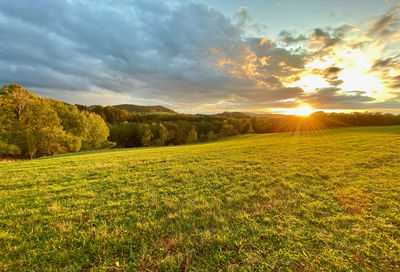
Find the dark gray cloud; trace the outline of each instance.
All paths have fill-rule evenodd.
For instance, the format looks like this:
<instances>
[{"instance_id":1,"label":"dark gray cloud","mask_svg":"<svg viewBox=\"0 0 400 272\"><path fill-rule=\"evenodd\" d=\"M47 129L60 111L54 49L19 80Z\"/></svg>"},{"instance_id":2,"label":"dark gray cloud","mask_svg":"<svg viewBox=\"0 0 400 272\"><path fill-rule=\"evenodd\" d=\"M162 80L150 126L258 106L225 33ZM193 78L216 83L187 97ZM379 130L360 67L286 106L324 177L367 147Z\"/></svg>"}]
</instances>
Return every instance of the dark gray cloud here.
<instances>
[{"instance_id":1,"label":"dark gray cloud","mask_svg":"<svg viewBox=\"0 0 400 272\"><path fill-rule=\"evenodd\" d=\"M323 48L328 48L333 46L336 45L341 42L346 35L346 34L351 28L351 27L347 25L343 25L343 26L335 28L333 28L329 27L325 29L319 28L315 28L311 36L311 40L315 45L320 46Z\"/></svg>"},{"instance_id":2,"label":"dark gray cloud","mask_svg":"<svg viewBox=\"0 0 400 272\"><path fill-rule=\"evenodd\" d=\"M309 40L307 36L306 38L306 35L302 34L297 35L290 31L285 30L281 31L278 37L279 40L285 44L289 45L296 44L303 42L307 42Z\"/></svg>"},{"instance_id":3,"label":"dark gray cloud","mask_svg":"<svg viewBox=\"0 0 400 272\"><path fill-rule=\"evenodd\" d=\"M346 94L340 93L341 89L332 87L333 88L324 88L318 89L315 93L309 94L304 95L302 99L303 101L312 105L324 105L324 109L381 109L400 108L400 97L385 100L381 102L377 102L372 98L366 95L366 93L361 91L355 91L350 94Z\"/></svg>"},{"instance_id":4,"label":"dark gray cloud","mask_svg":"<svg viewBox=\"0 0 400 272\"><path fill-rule=\"evenodd\" d=\"M234 25L232 21L215 10L199 4L191 4L173 8L161 1L120 1L118 6L93 2L71 1L20 1L1 1L0 35L2 40L0 47L0 60L6 64L1 66L0 82L16 81L28 87L37 89L53 87L72 91L93 88L106 89L118 92L132 92L136 95L147 97L156 96L172 99L177 99L195 95L196 91L213 93L217 88L230 82L237 84L232 76L217 72L210 61L210 49L215 48L222 49L240 40L241 29ZM220 96L227 95L221 91Z\"/></svg>"},{"instance_id":5,"label":"dark gray cloud","mask_svg":"<svg viewBox=\"0 0 400 272\"><path fill-rule=\"evenodd\" d=\"M339 73L339 72L343 70L343 68L337 67L330 67L326 69L325 72L326 74L331 75L335 75Z\"/></svg>"},{"instance_id":6,"label":"dark gray cloud","mask_svg":"<svg viewBox=\"0 0 400 272\"><path fill-rule=\"evenodd\" d=\"M391 84L392 84L391 86L392 88L397 90L400 89L400 75L398 76L390 77ZM400 94L398 94L399 95L400 97Z\"/></svg>"},{"instance_id":7,"label":"dark gray cloud","mask_svg":"<svg viewBox=\"0 0 400 272\"><path fill-rule=\"evenodd\" d=\"M343 68L333 66L325 69L322 73L322 74L325 79L333 88L333 89L338 87L339 86L345 82L339 78L338 75L342 70L343 72Z\"/></svg>"},{"instance_id":8,"label":"dark gray cloud","mask_svg":"<svg viewBox=\"0 0 400 272\"><path fill-rule=\"evenodd\" d=\"M281 87L282 88L262 89L258 89L254 88L248 89L242 89L235 94L235 98L236 96L242 102L266 101L279 101L298 98L304 94L304 92L301 88L295 87L291 88L287 88Z\"/></svg>"},{"instance_id":9,"label":"dark gray cloud","mask_svg":"<svg viewBox=\"0 0 400 272\"><path fill-rule=\"evenodd\" d=\"M365 96L365 92L352 92L354 93L349 95L347 94L340 94L341 89L332 87L333 88L323 88L319 89L314 93L305 95L302 100L313 105L324 105L324 108L329 109L356 109L369 108L364 102L370 102L374 100L372 97Z\"/></svg>"},{"instance_id":10,"label":"dark gray cloud","mask_svg":"<svg viewBox=\"0 0 400 272\"><path fill-rule=\"evenodd\" d=\"M400 54L397 54L391 57L379 59L375 61L370 70L372 72L378 72L382 74L381 78L385 83L387 87L393 90L398 91L400 88L400 75L393 75L393 71L399 71L400 69Z\"/></svg>"}]
</instances>

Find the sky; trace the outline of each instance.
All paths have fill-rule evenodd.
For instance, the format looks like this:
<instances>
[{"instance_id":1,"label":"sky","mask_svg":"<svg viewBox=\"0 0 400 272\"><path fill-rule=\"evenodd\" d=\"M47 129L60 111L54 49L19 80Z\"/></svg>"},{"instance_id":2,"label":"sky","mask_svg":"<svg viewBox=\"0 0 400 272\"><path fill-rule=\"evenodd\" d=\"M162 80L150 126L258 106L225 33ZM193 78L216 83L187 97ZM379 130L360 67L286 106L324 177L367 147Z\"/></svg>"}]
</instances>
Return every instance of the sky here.
<instances>
[{"instance_id":1,"label":"sky","mask_svg":"<svg viewBox=\"0 0 400 272\"><path fill-rule=\"evenodd\" d=\"M195 1L149 0L14 0L0 2L0 85L17 83L42 96L62 100L70 103L110 105L128 103L143 105L163 105L180 112L193 113L207 113L227 111L290 113L295 109L307 105L315 110L336 111L378 111L400 114L400 5L399 1L381 0L326 1L322 0L201 0Z\"/></svg>"}]
</instances>

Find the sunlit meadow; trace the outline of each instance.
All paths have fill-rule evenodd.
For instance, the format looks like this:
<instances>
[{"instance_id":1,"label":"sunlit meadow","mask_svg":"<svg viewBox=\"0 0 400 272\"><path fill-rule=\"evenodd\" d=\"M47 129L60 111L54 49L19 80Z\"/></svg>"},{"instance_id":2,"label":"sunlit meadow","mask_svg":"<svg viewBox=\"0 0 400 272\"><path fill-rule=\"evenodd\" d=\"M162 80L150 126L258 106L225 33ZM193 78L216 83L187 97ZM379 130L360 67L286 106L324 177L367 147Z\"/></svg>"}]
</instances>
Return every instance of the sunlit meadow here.
<instances>
[{"instance_id":1,"label":"sunlit meadow","mask_svg":"<svg viewBox=\"0 0 400 272\"><path fill-rule=\"evenodd\" d=\"M75 270L142 271L268 271L272 270L293 271L398 271L400 267L399 244L400 127L350 128L307 132L260 135L245 135L209 143L170 147L113 150L82 153L0 164L0 270L11 271Z\"/></svg>"}]
</instances>

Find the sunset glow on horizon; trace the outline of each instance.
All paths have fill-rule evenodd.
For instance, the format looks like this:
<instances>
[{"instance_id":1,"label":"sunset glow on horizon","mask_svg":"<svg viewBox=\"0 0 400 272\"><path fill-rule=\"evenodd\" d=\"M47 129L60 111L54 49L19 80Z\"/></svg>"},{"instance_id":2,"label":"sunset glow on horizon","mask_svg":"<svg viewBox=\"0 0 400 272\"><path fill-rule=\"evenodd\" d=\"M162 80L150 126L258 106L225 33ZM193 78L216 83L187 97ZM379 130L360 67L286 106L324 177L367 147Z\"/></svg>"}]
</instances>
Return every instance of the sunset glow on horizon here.
<instances>
[{"instance_id":1,"label":"sunset glow on horizon","mask_svg":"<svg viewBox=\"0 0 400 272\"><path fill-rule=\"evenodd\" d=\"M304 117L308 116L317 111L321 111L320 110L316 110L311 107L311 106L307 104L303 104L295 108L285 108L273 109L272 112L274 113L278 113L287 115L291 115L304 116Z\"/></svg>"}]
</instances>

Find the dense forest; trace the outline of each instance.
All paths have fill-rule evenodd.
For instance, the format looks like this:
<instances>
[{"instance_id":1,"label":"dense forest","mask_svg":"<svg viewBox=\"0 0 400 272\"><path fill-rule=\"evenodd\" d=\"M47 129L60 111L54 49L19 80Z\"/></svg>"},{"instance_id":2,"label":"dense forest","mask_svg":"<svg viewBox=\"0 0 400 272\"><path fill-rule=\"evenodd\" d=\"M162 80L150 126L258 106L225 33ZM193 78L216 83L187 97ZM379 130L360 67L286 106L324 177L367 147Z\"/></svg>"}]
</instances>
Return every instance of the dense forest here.
<instances>
[{"instance_id":1,"label":"dense forest","mask_svg":"<svg viewBox=\"0 0 400 272\"><path fill-rule=\"evenodd\" d=\"M198 114L194 115L186 114L174 114L171 110L158 106L154 109L166 111L162 113L143 113L146 109L140 106L130 107L125 105L121 108L110 106L99 106L71 105L63 102L34 95L17 84L11 84L3 87L0 91L0 156L7 157L13 157L17 156L30 158L109 147L129 147L175 145L208 141L241 134L303 131L348 126L365 126L400 125L400 115L376 113L331 113L317 112L305 118L297 116L259 117L238 112L210 115ZM141 112L130 112L125 109L140 109Z\"/></svg>"}]
</instances>

